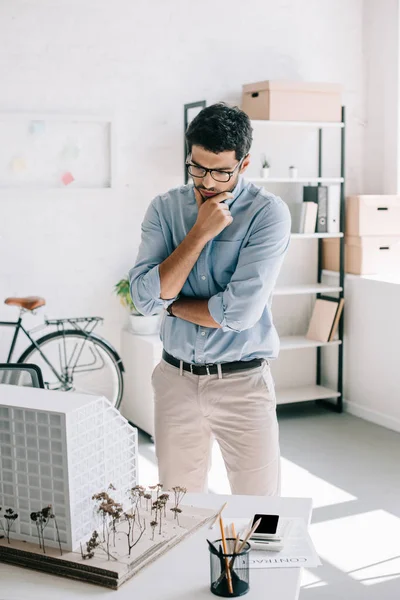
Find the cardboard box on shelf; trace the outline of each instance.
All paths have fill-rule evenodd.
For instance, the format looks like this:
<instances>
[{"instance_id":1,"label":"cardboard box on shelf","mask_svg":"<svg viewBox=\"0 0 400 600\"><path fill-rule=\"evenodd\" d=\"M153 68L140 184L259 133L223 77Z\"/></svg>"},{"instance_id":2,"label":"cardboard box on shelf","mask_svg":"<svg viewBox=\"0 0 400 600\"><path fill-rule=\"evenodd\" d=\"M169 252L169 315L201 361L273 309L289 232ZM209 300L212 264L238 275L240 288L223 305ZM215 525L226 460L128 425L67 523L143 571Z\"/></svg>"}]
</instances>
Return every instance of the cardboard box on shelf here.
<instances>
[{"instance_id":1,"label":"cardboard box on shelf","mask_svg":"<svg viewBox=\"0 0 400 600\"><path fill-rule=\"evenodd\" d=\"M400 236L365 236L361 237L353 236L348 236L345 240L345 272L358 275L368 275L378 273L385 273L398 272L400 268ZM323 269L334 271L339 271L339 239L323 239Z\"/></svg>"},{"instance_id":2,"label":"cardboard box on shelf","mask_svg":"<svg viewBox=\"0 0 400 600\"><path fill-rule=\"evenodd\" d=\"M394 195L355 195L346 198L346 234L350 236L381 236L385 235L396 236L400 236L400 196Z\"/></svg>"},{"instance_id":3,"label":"cardboard box on shelf","mask_svg":"<svg viewBox=\"0 0 400 600\"><path fill-rule=\"evenodd\" d=\"M242 110L247 113L250 118L256 120L295 121L340 122L342 102L341 100L342 88L339 84L321 83L313 83L294 81L263 81L243 86Z\"/></svg>"}]
</instances>

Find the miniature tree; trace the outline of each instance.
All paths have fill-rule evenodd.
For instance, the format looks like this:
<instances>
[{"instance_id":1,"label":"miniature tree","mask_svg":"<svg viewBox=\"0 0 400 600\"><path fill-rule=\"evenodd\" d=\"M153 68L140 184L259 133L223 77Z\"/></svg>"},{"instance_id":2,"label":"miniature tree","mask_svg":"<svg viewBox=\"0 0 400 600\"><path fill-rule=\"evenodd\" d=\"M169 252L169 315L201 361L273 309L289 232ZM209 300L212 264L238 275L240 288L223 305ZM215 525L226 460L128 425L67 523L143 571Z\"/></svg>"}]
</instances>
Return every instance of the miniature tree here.
<instances>
[{"instance_id":1,"label":"miniature tree","mask_svg":"<svg viewBox=\"0 0 400 600\"><path fill-rule=\"evenodd\" d=\"M155 490L156 492L156 498L155 502L157 502L159 497L159 494L163 487L163 484L159 483L153 486L149 486L150 490Z\"/></svg>"},{"instance_id":2,"label":"miniature tree","mask_svg":"<svg viewBox=\"0 0 400 600\"><path fill-rule=\"evenodd\" d=\"M178 515L182 513L182 509L178 506L181 502L187 491L187 489L183 487L178 486L171 488L174 493L174 502L175 502L174 506L170 510L175 513L174 514L174 518L177 519L179 526L179 519Z\"/></svg>"},{"instance_id":3,"label":"miniature tree","mask_svg":"<svg viewBox=\"0 0 400 600\"><path fill-rule=\"evenodd\" d=\"M152 541L154 541L154 535L156 526L157 528L158 522L156 520L152 520L150 523L150 525L152 529Z\"/></svg>"},{"instance_id":4,"label":"miniature tree","mask_svg":"<svg viewBox=\"0 0 400 600\"><path fill-rule=\"evenodd\" d=\"M58 544L59 544L60 553L62 556L62 549L58 526L57 522L56 517L52 510L52 506L48 505L39 511L35 512L32 512L30 516L31 520L35 522L37 527L39 543L40 548L42 549L44 554L46 554L45 544L44 537L44 531L48 524L50 520L54 520L56 531Z\"/></svg>"},{"instance_id":5,"label":"miniature tree","mask_svg":"<svg viewBox=\"0 0 400 600\"><path fill-rule=\"evenodd\" d=\"M152 494L150 493L145 493L144 496L143 496L146 501L146 511L148 511L148 505L149 499L151 502L152 498Z\"/></svg>"},{"instance_id":6,"label":"miniature tree","mask_svg":"<svg viewBox=\"0 0 400 600\"><path fill-rule=\"evenodd\" d=\"M141 486L137 485L129 490L128 494L131 500L132 506L132 511L138 521L140 526L140 513L139 509L141 506L141 500L145 493L145 488Z\"/></svg>"},{"instance_id":7,"label":"miniature tree","mask_svg":"<svg viewBox=\"0 0 400 600\"><path fill-rule=\"evenodd\" d=\"M164 509L164 516L166 519L166 505L169 499L169 494L165 493L164 493L159 496L159 501L162 502Z\"/></svg>"},{"instance_id":8,"label":"miniature tree","mask_svg":"<svg viewBox=\"0 0 400 600\"><path fill-rule=\"evenodd\" d=\"M103 541L106 545L106 552L109 559L114 558L110 552L110 539L112 533L113 535L113 544L115 545L116 526L119 521L121 516L123 513L123 508L121 504L116 502L107 492L100 492L91 498L97 502L98 502L97 512L101 515L103 528ZM109 490L115 489L111 483L108 489Z\"/></svg>"},{"instance_id":9,"label":"miniature tree","mask_svg":"<svg viewBox=\"0 0 400 600\"><path fill-rule=\"evenodd\" d=\"M158 518L159 528L159 533L161 536L162 532L162 520L164 505L164 504L160 499L153 503L153 510L155 510L156 519L156 522Z\"/></svg>"},{"instance_id":10,"label":"miniature tree","mask_svg":"<svg viewBox=\"0 0 400 600\"><path fill-rule=\"evenodd\" d=\"M12 527L14 523L18 517L18 514L14 512L15 511L11 508L7 508L4 513L4 517L5 523L1 520L0 519L1 526L4 532L6 538L9 544L10 544L10 534ZM1 506L0 508L0 512L2 510Z\"/></svg>"},{"instance_id":11,"label":"miniature tree","mask_svg":"<svg viewBox=\"0 0 400 600\"><path fill-rule=\"evenodd\" d=\"M49 519L54 520L55 527L57 536L57 540L59 545L60 553L62 556L62 548L61 543L58 526L57 520L55 514L51 511L52 506L50 505L44 509L42 509L42 511L44 510L46 515L47 512L50 512L49 517Z\"/></svg>"},{"instance_id":12,"label":"miniature tree","mask_svg":"<svg viewBox=\"0 0 400 600\"><path fill-rule=\"evenodd\" d=\"M178 515L182 513L182 509L179 509L181 508L174 506L176 507L171 508L170 510L174 512L174 517L177 521L178 525L180 526L179 520L179 516Z\"/></svg>"},{"instance_id":13,"label":"miniature tree","mask_svg":"<svg viewBox=\"0 0 400 600\"><path fill-rule=\"evenodd\" d=\"M144 497L146 491L144 487L139 485L137 485L130 489L128 493L131 498L132 502L136 505L139 505L141 508L141 498Z\"/></svg>"},{"instance_id":14,"label":"miniature tree","mask_svg":"<svg viewBox=\"0 0 400 600\"><path fill-rule=\"evenodd\" d=\"M123 533L127 534L128 552L128 556L130 556L132 548L138 543L143 535L146 528L145 521L144 519L142 524L138 522L139 529L140 533L138 538L134 542L134 533L135 517L135 513L124 513L125 520L128 524L128 531Z\"/></svg>"},{"instance_id":15,"label":"miniature tree","mask_svg":"<svg viewBox=\"0 0 400 600\"><path fill-rule=\"evenodd\" d=\"M97 531L95 530L92 534L91 538L89 540L86 544L86 553L83 552L81 543L81 554L83 559L89 559L93 558L95 553L94 552L95 549L100 546L99 535Z\"/></svg>"},{"instance_id":16,"label":"miniature tree","mask_svg":"<svg viewBox=\"0 0 400 600\"><path fill-rule=\"evenodd\" d=\"M43 551L45 554L45 550L44 541L42 545L43 524L42 522L43 520L43 516L40 510L36 512L32 512L30 515L31 520L36 524L38 534L39 546Z\"/></svg>"}]
</instances>

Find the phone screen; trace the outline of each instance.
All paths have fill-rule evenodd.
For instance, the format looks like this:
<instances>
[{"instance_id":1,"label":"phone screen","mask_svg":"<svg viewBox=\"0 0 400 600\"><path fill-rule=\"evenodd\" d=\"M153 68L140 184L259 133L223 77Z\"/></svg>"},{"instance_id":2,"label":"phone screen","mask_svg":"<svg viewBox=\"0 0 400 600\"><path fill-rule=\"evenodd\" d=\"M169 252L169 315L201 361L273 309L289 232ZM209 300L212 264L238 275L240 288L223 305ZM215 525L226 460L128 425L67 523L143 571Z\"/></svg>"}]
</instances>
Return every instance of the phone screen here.
<instances>
[{"instance_id":1,"label":"phone screen","mask_svg":"<svg viewBox=\"0 0 400 600\"><path fill-rule=\"evenodd\" d=\"M255 534L276 534L279 519L279 515L273 515L257 514L254 516L253 525L261 518L261 522L257 529L255 530Z\"/></svg>"}]
</instances>

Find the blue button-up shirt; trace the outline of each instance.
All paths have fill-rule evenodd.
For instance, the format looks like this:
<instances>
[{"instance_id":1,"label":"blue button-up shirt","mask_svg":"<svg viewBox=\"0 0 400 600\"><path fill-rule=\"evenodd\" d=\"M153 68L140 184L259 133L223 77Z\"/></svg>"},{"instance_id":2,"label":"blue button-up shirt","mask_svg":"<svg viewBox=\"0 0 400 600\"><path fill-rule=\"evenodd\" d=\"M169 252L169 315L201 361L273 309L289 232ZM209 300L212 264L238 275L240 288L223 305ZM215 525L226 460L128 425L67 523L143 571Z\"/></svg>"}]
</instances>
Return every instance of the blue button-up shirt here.
<instances>
[{"instance_id":1,"label":"blue button-up shirt","mask_svg":"<svg viewBox=\"0 0 400 600\"><path fill-rule=\"evenodd\" d=\"M195 364L220 363L257 358L276 358L279 350L279 340L271 315L272 292L290 240L290 215L287 205L280 199L240 177L237 185L233 192L234 197L227 202L234 221L205 246L182 288L181 295L208 299L209 313L222 328L207 328L164 314L161 326L161 340L166 351L178 359ZM180 244L196 222L198 209L192 185L185 185L155 198L149 207L142 225L142 239L136 263L130 271L131 295L138 310L146 316L161 312L171 301L160 299L160 283L159 266Z\"/></svg>"}]
</instances>

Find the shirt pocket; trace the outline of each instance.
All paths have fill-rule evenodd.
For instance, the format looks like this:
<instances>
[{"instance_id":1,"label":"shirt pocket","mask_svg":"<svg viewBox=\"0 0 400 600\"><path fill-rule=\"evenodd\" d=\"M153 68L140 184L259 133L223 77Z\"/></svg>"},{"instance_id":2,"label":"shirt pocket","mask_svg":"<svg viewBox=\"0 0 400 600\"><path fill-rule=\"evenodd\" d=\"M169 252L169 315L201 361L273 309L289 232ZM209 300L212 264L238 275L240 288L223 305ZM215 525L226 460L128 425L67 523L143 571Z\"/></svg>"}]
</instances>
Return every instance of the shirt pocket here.
<instances>
[{"instance_id":1,"label":"shirt pocket","mask_svg":"<svg viewBox=\"0 0 400 600\"><path fill-rule=\"evenodd\" d=\"M215 282L216 286L225 289L232 277L237 265L243 240L220 240L218 241L213 241L212 248L211 262L212 276Z\"/></svg>"}]
</instances>

